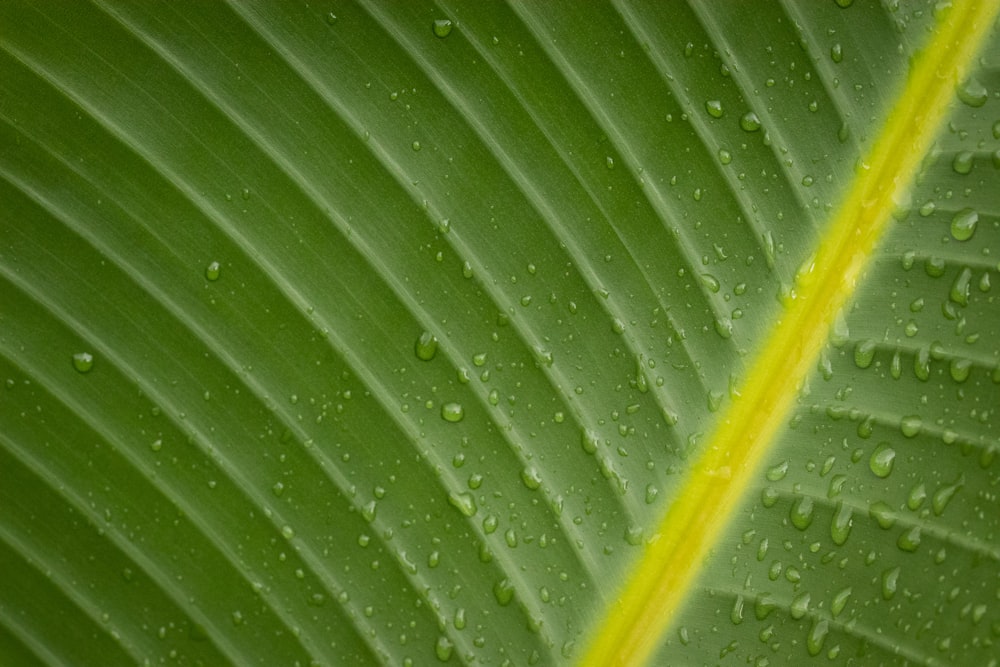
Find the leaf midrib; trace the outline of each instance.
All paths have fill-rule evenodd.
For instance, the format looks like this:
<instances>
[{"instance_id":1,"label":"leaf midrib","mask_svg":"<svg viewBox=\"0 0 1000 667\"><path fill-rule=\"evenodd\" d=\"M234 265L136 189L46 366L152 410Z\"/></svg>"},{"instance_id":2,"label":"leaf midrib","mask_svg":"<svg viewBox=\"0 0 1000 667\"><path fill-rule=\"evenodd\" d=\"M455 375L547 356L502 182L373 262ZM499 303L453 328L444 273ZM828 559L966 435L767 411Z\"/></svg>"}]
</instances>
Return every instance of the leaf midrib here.
<instances>
[{"instance_id":1,"label":"leaf midrib","mask_svg":"<svg viewBox=\"0 0 1000 667\"><path fill-rule=\"evenodd\" d=\"M784 314L767 339L738 396L723 416L661 523L650 547L633 571L615 605L608 609L581 664L593 666L644 664L651 656L658 640L692 590L711 549L716 544L754 477L827 339L835 317L851 297L879 240L890 224L893 210L909 189L954 96L953 91L969 69L1000 8L999 0L957 5L948 11L921 57L917 59L879 137L814 253L800 271Z\"/></svg>"}]
</instances>

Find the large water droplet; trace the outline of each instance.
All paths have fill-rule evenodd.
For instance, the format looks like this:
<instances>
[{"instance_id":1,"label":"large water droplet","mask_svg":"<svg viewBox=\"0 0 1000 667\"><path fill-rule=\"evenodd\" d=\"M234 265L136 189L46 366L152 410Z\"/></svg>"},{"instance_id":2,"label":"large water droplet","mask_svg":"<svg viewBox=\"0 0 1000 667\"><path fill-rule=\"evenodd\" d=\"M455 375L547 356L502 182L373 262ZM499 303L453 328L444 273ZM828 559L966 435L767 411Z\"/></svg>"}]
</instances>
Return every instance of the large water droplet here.
<instances>
[{"instance_id":1,"label":"large water droplet","mask_svg":"<svg viewBox=\"0 0 1000 667\"><path fill-rule=\"evenodd\" d=\"M898 566L883 571L882 576L882 584L881 589L884 600L891 600L894 596L897 590L898 584L898 579L900 572L900 567Z\"/></svg>"},{"instance_id":2,"label":"large water droplet","mask_svg":"<svg viewBox=\"0 0 1000 667\"><path fill-rule=\"evenodd\" d=\"M976 108L983 106L988 101L989 93L984 85L974 78L970 78L962 83L958 88L957 93L960 100L967 105Z\"/></svg>"},{"instance_id":3,"label":"large water droplet","mask_svg":"<svg viewBox=\"0 0 1000 667\"><path fill-rule=\"evenodd\" d=\"M843 545L847 540L853 524L853 512L850 506L843 503L843 501L839 501L836 506L833 518L831 522L831 537L834 543L839 546Z\"/></svg>"},{"instance_id":4,"label":"large water droplet","mask_svg":"<svg viewBox=\"0 0 1000 667\"><path fill-rule=\"evenodd\" d=\"M723 106L720 100L708 100L705 104L706 111L714 118L720 118L723 116L724 112Z\"/></svg>"},{"instance_id":5,"label":"large water droplet","mask_svg":"<svg viewBox=\"0 0 1000 667\"><path fill-rule=\"evenodd\" d=\"M902 550L908 552L915 552L920 544L921 538L921 531L919 526L913 526L903 532L899 537L897 541L897 546Z\"/></svg>"},{"instance_id":6,"label":"large water droplet","mask_svg":"<svg viewBox=\"0 0 1000 667\"><path fill-rule=\"evenodd\" d=\"M979 215L977 211L971 208L964 208L953 215L951 220L950 229L952 237L960 241L966 241L972 237L978 224L979 219Z\"/></svg>"},{"instance_id":7,"label":"large water droplet","mask_svg":"<svg viewBox=\"0 0 1000 667\"><path fill-rule=\"evenodd\" d=\"M473 495L467 492L457 493L453 491L448 494L449 503L467 517L471 517L476 513L477 509Z\"/></svg>"},{"instance_id":8,"label":"large water droplet","mask_svg":"<svg viewBox=\"0 0 1000 667\"><path fill-rule=\"evenodd\" d=\"M887 443L882 442L878 445L872 454L869 461L869 466L871 470L877 477L886 478L891 474L896 453L894 449Z\"/></svg>"},{"instance_id":9,"label":"large water droplet","mask_svg":"<svg viewBox=\"0 0 1000 667\"><path fill-rule=\"evenodd\" d=\"M806 530L811 524L813 520L814 503L811 496L800 496L793 504L790 511L790 520L795 527L800 530Z\"/></svg>"},{"instance_id":10,"label":"large water droplet","mask_svg":"<svg viewBox=\"0 0 1000 667\"><path fill-rule=\"evenodd\" d=\"M217 261L213 261L208 264L205 270L205 276L208 281L216 281L220 278L221 272L221 264Z\"/></svg>"}]
</instances>

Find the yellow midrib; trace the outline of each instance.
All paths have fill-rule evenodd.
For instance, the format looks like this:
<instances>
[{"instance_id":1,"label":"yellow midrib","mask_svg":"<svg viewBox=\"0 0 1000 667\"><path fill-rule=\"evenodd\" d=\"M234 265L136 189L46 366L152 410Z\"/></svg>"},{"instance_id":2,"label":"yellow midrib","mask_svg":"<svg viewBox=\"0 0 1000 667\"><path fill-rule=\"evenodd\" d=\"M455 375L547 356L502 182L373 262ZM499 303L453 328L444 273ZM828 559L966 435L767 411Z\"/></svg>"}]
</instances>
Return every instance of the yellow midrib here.
<instances>
[{"instance_id":1,"label":"yellow midrib","mask_svg":"<svg viewBox=\"0 0 1000 667\"><path fill-rule=\"evenodd\" d=\"M610 606L581 664L587 667L636 666L646 663L694 584L711 548L715 545L794 402L798 388L812 370L837 312L852 294L876 243L887 227L896 201L902 201L944 118L956 85L961 81L998 14L1000 0L957 0L940 22L929 44L914 64L903 91L867 161L817 249L812 269L797 279L795 294L752 368L740 396L720 421L655 535L614 605Z\"/></svg>"}]
</instances>

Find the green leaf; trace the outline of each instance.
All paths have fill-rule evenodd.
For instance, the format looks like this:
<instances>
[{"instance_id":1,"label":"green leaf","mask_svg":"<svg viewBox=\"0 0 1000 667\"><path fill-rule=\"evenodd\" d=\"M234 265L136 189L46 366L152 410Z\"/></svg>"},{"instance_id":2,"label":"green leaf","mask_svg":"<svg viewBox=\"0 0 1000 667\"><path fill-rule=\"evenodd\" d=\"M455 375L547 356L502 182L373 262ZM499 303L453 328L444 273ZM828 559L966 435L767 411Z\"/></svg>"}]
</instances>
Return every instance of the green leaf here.
<instances>
[{"instance_id":1,"label":"green leaf","mask_svg":"<svg viewBox=\"0 0 1000 667\"><path fill-rule=\"evenodd\" d=\"M1000 47L996 2L534 3L42 3L13 0L0 5L0 400L0 664L610 664L801 664L815 655L832 664L996 664L1000 639L999 312L992 286L1000 269Z\"/></svg>"}]
</instances>

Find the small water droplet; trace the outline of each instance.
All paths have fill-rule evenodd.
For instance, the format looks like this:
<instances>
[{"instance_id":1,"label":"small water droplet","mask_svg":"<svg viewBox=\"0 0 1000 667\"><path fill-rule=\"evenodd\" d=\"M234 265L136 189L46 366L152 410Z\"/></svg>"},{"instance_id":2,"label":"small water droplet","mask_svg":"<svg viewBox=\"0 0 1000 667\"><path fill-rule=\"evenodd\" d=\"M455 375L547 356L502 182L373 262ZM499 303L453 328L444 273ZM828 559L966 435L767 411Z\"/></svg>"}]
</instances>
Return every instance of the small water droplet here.
<instances>
[{"instance_id":1,"label":"small water droplet","mask_svg":"<svg viewBox=\"0 0 1000 667\"><path fill-rule=\"evenodd\" d=\"M440 635L437 640L435 646L435 654L438 660L442 662L446 662L450 660L453 654L454 644L447 636Z\"/></svg>"},{"instance_id":2,"label":"small water droplet","mask_svg":"<svg viewBox=\"0 0 1000 667\"><path fill-rule=\"evenodd\" d=\"M960 477L956 483L942 487L935 492L932 498L932 508L935 515L940 516L943 512L955 494L964 484L964 477Z\"/></svg>"},{"instance_id":3,"label":"small water droplet","mask_svg":"<svg viewBox=\"0 0 1000 667\"><path fill-rule=\"evenodd\" d=\"M737 595L730 613L730 620L734 625L738 625L742 623L744 619L744 597L741 595Z\"/></svg>"},{"instance_id":4,"label":"small water droplet","mask_svg":"<svg viewBox=\"0 0 1000 667\"><path fill-rule=\"evenodd\" d=\"M75 370L80 373L88 373L92 369L94 362L93 356L88 352L79 352L72 355L72 363Z\"/></svg>"},{"instance_id":5,"label":"small water droplet","mask_svg":"<svg viewBox=\"0 0 1000 667\"><path fill-rule=\"evenodd\" d=\"M206 266L205 273L205 278L210 281L216 281L220 278L221 272L221 264L217 261L212 261Z\"/></svg>"},{"instance_id":6,"label":"small water droplet","mask_svg":"<svg viewBox=\"0 0 1000 667\"><path fill-rule=\"evenodd\" d=\"M896 453L894 449L887 443L879 443L869 459L869 466L871 470L877 477L886 478L891 474Z\"/></svg>"},{"instance_id":7,"label":"small water droplet","mask_svg":"<svg viewBox=\"0 0 1000 667\"><path fill-rule=\"evenodd\" d=\"M885 600L891 600L894 596L897 590L898 584L898 579L900 572L900 567L898 566L883 571L882 576L882 584L881 588L882 596Z\"/></svg>"},{"instance_id":8,"label":"small water droplet","mask_svg":"<svg viewBox=\"0 0 1000 667\"><path fill-rule=\"evenodd\" d=\"M843 49L842 45L838 42L831 46L830 55L833 62L837 63L841 63L843 59Z\"/></svg>"},{"instance_id":9,"label":"small water droplet","mask_svg":"<svg viewBox=\"0 0 1000 667\"><path fill-rule=\"evenodd\" d=\"M428 331L424 331L420 335L415 344L415 352L417 357L424 361L428 361L434 358L437 352L438 342L435 336Z\"/></svg>"},{"instance_id":10,"label":"small water droplet","mask_svg":"<svg viewBox=\"0 0 1000 667\"><path fill-rule=\"evenodd\" d=\"M969 208L964 208L955 214L951 221L950 229L952 237L960 241L965 241L971 238L976 230L980 216L976 210Z\"/></svg>"},{"instance_id":11,"label":"small water droplet","mask_svg":"<svg viewBox=\"0 0 1000 667\"><path fill-rule=\"evenodd\" d=\"M919 526L913 526L901 533L897 541L898 548L906 552L915 552L920 544L921 538L921 531Z\"/></svg>"},{"instance_id":12,"label":"small water droplet","mask_svg":"<svg viewBox=\"0 0 1000 667\"><path fill-rule=\"evenodd\" d=\"M876 348L876 342L870 339L866 339L858 343L855 348L854 355L854 362L857 367L863 369L870 367L874 359Z\"/></svg>"},{"instance_id":13,"label":"small water droplet","mask_svg":"<svg viewBox=\"0 0 1000 667\"><path fill-rule=\"evenodd\" d=\"M895 524L896 518L891 507L883 501L876 501L869 506L869 516L883 529L889 529Z\"/></svg>"},{"instance_id":14,"label":"small water droplet","mask_svg":"<svg viewBox=\"0 0 1000 667\"><path fill-rule=\"evenodd\" d=\"M495 584L493 588L494 597L500 606L508 606L513 599L514 595L514 585L507 579L505 578Z\"/></svg>"},{"instance_id":15,"label":"small water droplet","mask_svg":"<svg viewBox=\"0 0 1000 667\"><path fill-rule=\"evenodd\" d=\"M742 130L749 132L757 132L761 127L761 122L757 114L753 111L749 111L742 116L739 123Z\"/></svg>"},{"instance_id":16,"label":"small water droplet","mask_svg":"<svg viewBox=\"0 0 1000 667\"><path fill-rule=\"evenodd\" d=\"M770 468L766 473L766 478L770 481L774 482L779 481L786 476L789 466L789 460L785 460Z\"/></svg>"},{"instance_id":17,"label":"small water droplet","mask_svg":"<svg viewBox=\"0 0 1000 667\"><path fill-rule=\"evenodd\" d=\"M913 415L902 417L900 424L900 430L903 435L908 438L912 438L919 434L922 427L922 420L919 416Z\"/></svg>"},{"instance_id":18,"label":"small water droplet","mask_svg":"<svg viewBox=\"0 0 1000 667\"><path fill-rule=\"evenodd\" d=\"M707 113L714 118L720 118L724 115L724 110L720 100L707 100L705 106Z\"/></svg>"},{"instance_id":19,"label":"small water droplet","mask_svg":"<svg viewBox=\"0 0 1000 667\"><path fill-rule=\"evenodd\" d=\"M433 21L432 29L435 36L442 39L447 37L452 32L453 24L451 20L447 19L438 19Z\"/></svg>"},{"instance_id":20,"label":"small water droplet","mask_svg":"<svg viewBox=\"0 0 1000 667\"><path fill-rule=\"evenodd\" d=\"M808 592L798 594L794 597L790 605L789 610L791 617L796 620L803 618L807 614L811 598L811 596Z\"/></svg>"},{"instance_id":21,"label":"small water droplet","mask_svg":"<svg viewBox=\"0 0 1000 667\"><path fill-rule=\"evenodd\" d=\"M476 514L477 509L473 495L467 492L458 493L451 491L448 496L449 503L467 517L471 517Z\"/></svg>"},{"instance_id":22,"label":"small water droplet","mask_svg":"<svg viewBox=\"0 0 1000 667\"><path fill-rule=\"evenodd\" d=\"M292 539L295 535L294 529L288 525L284 525L281 529L281 533L283 537L287 540Z\"/></svg>"},{"instance_id":23,"label":"small water droplet","mask_svg":"<svg viewBox=\"0 0 1000 667\"><path fill-rule=\"evenodd\" d=\"M441 417L446 421L452 423L460 422L464 417L464 409L462 405L454 402L442 404L441 413Z\"/></svg>"},{"instance_id":24,"label":"small water droplet","mask_svg":"<svg viewBox=\"0 0 1000 667\"><path fill-rule=\"evenodd\" d=\"M541 485L541 477L539 471L532 466L523 469L521 473L521 479L524 486L531 490L537 490Z\"/></svg>"}]
</instances>

